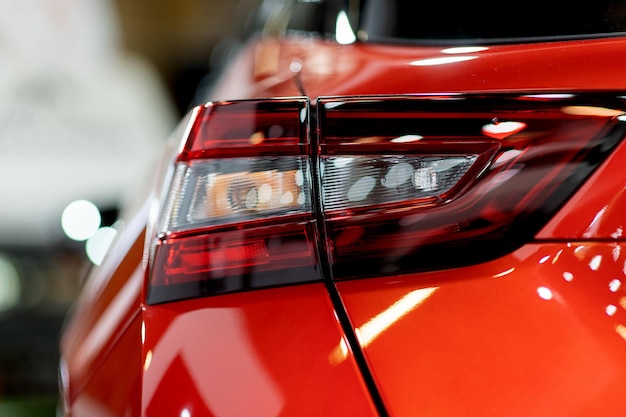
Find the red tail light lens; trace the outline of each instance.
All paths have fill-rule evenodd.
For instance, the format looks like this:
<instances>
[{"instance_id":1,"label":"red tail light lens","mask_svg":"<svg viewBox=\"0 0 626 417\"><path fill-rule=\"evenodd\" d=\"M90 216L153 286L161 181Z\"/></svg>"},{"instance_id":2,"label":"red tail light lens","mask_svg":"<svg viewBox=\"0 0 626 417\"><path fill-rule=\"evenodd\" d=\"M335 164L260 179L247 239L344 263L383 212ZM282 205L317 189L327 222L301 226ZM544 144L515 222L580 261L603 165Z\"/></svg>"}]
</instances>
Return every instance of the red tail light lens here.
<instances>
[{"instance_id":1,"label":"red tail light lens","mask_svg":"<svg viewBox=\"0 0 626 417\"><path fill-rule=\"evenodd\" d=\"M499 257L528 242L617 145L625 134L623 99L606 94L566 95L519 95L502 94L489 96L463 95L319 99L315 124L308 121L309 104L306 99L265 100L215 103L199 109L178 158L155 237L147 302L156 303L198 296L321 279L323 270L332 280L414 272L474 264Z\"/></svg>"},{"instance_id":2,"label":"red tail light lens","mask_svg":"<svg viewBox=\"0 0 626 417\"><path fill-rule=\"evenodd\" d=\"M198 114L184 148L179 157L159 225L160 236L157 241L147 301L153 303L217 293L275 285L287 282L300 282L320 279L314 231L314 220L311 207L311 187L309 149L307 130L308 105L305 99L231 102L207 105Z\"/></svg>"},{"instance_id":3,"label":"red tail light lens","mask_svg":"<svg viewBox=\"0 0 626 417\"><path fill-rule=\"evenodd\" d=\"M319 141L322 204L328 257L333 278L338 279L439 269L477 263L496 258L531 240L541 227L582 183L624 135L624 125L618 120L624 109L623 100L606 97L533 95L532 96L465 96L413 97L374 99L328 99L319 101L320 136Z\"/></svg>"}]
</instances>

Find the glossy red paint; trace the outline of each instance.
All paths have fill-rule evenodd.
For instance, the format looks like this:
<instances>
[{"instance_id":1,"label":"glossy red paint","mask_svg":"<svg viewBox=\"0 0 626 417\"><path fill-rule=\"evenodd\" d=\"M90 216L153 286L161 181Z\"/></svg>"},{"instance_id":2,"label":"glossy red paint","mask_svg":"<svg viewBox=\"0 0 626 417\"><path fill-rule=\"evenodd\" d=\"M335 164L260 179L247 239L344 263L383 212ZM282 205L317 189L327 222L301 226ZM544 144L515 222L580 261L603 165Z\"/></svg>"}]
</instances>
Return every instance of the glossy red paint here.
<instances>
[{"instance_id":1,"label":"glossy red paint","mask_svg":"<svg viewBox=\"0 0 626 417\"><path fill-rule=\"evenodd\" d=\"M82 297L65 332L62 344L62 366L65 412L69 415L112 416L162 415L171 411L178 415L186 409L196 416L255 414L259 415L377 415L352 357L340 363L333 362L331 352L343 335L324 285L320 284L282 288L237 294L142 308L141 295L145 272L141 263L145 237L142 232L132 243L123 239L89 282L90 289ZM125 258L116 266L115 254L127 253Z\"/></svg>"},{"instance_id":2,"label":"glossy red paint","mask_svg":"<svg viewBox=\"0 0 626 417\"><path fill-rule=\"evenodd\" d=\"M298 61L297 54L300 47L274 38L267 38L262 41L249 43L235 58L224 71L222 76L211 93L210 101L274 97L288 97L304 95L298 86L297 77L298 73L291 64L294 60Z\"/></svg>"},{"instance_id":3,"label":"glossy red paint","mask_svg":"<svg viewBox=\"0 0 626 417\"><path fill-rule=\"evenodd\" d=\"M105 263L90 279L72 314L74 318L66 326L61 343L62 363L68 376L63 382L64 402L69 406L86 394L87 385L96 386L94 393L108 385L107 381L97 381L104 363L109 367L111 363L118 363L111 356L111 352L119 348L120 340L124 339L125 351L129 358L141 353L141 342L137 334L135 339L127 335L140 314L141 298L145 272L141 262L145 238L142 232L133 238L118 245L119 253L125 253L126 257L117 265L110 265L116 262ZM131 360L125 368L131 375L133 370L140 370L138 362L134 368Z\"/></svg>"},{"instance_id":4,"label":"glossy red paint","mask_svg":"<svg viewBox=\"0 0 626 417\"><path fill-rule=\"evenodd\" d=\"M129 210L129 222L119 225L120 234L114 246L101 265L92 270L66 325L61 340L60 388L62 396L61 408L69 415L110 416L138 415L140 402L139 397L141 378L141 352L140 321L143 288L145 284L145 268L142 262L145 240L145 226L150 207L147 203ZM111 385L120 385L120 391L111 392Z\"/></svg>"},{"instance_id":5,"label":"glossy red paint","mask_svg":"<svg viewBox=\"0 0 626 417\"><path fill-rule=\"evenodd\" d=\"M120 416L139 416L141 411L141 389L142 385L141 362L141 321L140 316L136 316L123 331L118 334L118 338L110 346L110 350L101 356L104 361L96 365L88 368L88 377L84 378L85 383L70 402L67 411L69 415L78 416L103 417Z\"/></svg>"},{"instance_id":6,"label":"glossy red paint","mask_svg":"<svg viewBox=\"0 0 626 417\"><path fill-rule=\"evenodd\" d=\"M625 90L626 80L616 69L626 66L626 38L620 38L492 46L476 53L448 54L449 47L362 44L340 45L333 42L304 38L290 41L278 41L274 39L261 39L249 46L229 68L212 96L211 100L263 97L306 95L314 99L320 96L417 94L450 92ZM451 59L452 62L437 64L439 58Z\"/></svg>"},{"instance_id":7,"label":"glossy red paint","mask_svg":"<svg viewBox=\"0 0 626 417\"><path fill-rule=\"evenodd\" d=\"M236 416L319 415L372 416L377 414L350 352L344 362L333 362L331 353L343 335L324 285L310 284L214 297L146 307L144 313L145 336L142 416L174 415L209 416Z\"/></svg>"},{"instance_id":8,"label":"glossy red paint","mask_svg":"<svg viewBox=\"0 0 626 417\"><path fill-rule=\"evenodd\" d=\"M338 287L358 334L367 359L391 415L436 415L441 417L466 415L495 416L522 414L537 416L622 416L626 411L622 396L626 386L626 296L625 277L626 245L615 243L574 243L570 244L532 244L496 261L467 268L400 277L343 282Z\"/></svg>"},{"instance_id":9,"label":"glossy red paint","mask_svg":"<svg viewBox=\"0 0 626 417\"><path fill-rule=\"evenodd\" d=\"M324 95L412 94L435 92L446 92L540 90L623 89L626 85L626 80L615 72L613 68L626 64L626 40L575 41L503 46L494 46L484 51L468 54L445 54L448 48L434 47L406 47L358 44L345 46L330 44L317 45L303 56L302 81L307 94L313 97ZM456 58L460 61L436 65L432 65L432 58Z\"/></svg>"}]
</instances>

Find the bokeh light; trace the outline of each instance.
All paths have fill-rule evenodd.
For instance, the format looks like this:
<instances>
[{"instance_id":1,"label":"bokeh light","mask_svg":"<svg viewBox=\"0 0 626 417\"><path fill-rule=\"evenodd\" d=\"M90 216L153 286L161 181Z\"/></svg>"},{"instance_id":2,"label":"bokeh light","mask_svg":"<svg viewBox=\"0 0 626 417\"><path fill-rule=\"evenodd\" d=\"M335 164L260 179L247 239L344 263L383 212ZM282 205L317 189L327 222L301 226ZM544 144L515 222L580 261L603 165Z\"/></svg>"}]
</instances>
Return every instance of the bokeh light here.
<instances>
[{"instance_id":1,"label":"bokeh light","mask_svg":"<svg viewBox=\"0 0 626 417\"><path fill-rule=\"evenodd\" d=\"M101 223L101 215L97 207L93 203L86 200L77 200L68 205L63 212L62 217L62 227L64 232L70 239L78 241L83 241L88 239L96 233Z\"/></svg>"},{"instance_id":2,"label":"bokeh light","mask_svg":"<svg viewBox=\"0 0 626 417\"><path fill-rule=\"evenodd\" d=\"M86 244L86 249L87 255L91 262L96 265L100 265L114 240L117 232L114 228L108 227L101 227L88 240Z\"/></svg>"}]
</instances>

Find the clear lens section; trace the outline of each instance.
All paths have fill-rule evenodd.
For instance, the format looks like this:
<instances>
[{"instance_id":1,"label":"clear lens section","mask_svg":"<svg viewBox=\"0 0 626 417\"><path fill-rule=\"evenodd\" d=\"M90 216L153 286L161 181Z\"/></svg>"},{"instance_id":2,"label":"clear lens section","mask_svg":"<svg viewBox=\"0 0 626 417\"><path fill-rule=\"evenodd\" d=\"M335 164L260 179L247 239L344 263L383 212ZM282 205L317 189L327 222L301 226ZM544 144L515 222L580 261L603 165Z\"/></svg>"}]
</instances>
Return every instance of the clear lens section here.
<instances>
[{"instance_id":1,"label":"clear lens section","mask_svg":"<svg viewBox=\"0 0 626 417\"><path fill-rule=\"evenodd\" d=\"M202 160L191 163L180 163L177 168L170 194L170 200L166 206L170 215L161 226L161 232L186 230L201 226L214 226L272 216L280 216L310 212L310 194L308 188L308 179L307 159L296 157L256 157L254 158L241 158Z\"/></svg>"},{"instance_id":2,"label":"clear lens section","mask_svg":"<svg viewBox=\"0 0 626 417\"><path fill-rule=\"evenodd\" d=\"M322 197L325 210L337 210L404 201L424 199L445 199L446 194L456 185L469 170L477 159L477 155L409 156L342 156L322 157Z\"/></svg>"}]
</instances>

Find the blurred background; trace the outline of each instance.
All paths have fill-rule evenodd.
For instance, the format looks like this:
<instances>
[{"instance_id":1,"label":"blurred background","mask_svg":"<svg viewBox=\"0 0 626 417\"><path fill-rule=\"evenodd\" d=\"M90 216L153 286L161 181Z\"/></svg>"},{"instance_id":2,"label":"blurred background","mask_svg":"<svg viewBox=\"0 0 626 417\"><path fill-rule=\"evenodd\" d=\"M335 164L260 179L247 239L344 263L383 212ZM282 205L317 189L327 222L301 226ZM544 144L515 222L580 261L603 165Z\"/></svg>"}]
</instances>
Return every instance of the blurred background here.
<instances>
[{"instance_id":1,"label":"blurred background","mask_svg":"<svg viewBox=\"0 0 626 417\"><path fill-rule=\"evenodd\" d=\"M178 119L200 98L196 91L208 88L220 64L239 40L258 0L0 0L0 416L54 416L57 398L57 370L59 330L90 266L99 263L115 231L110 227L116 220L118 208L139 184L146 180L146 174Z\"/></svg>"}]
</instances>

